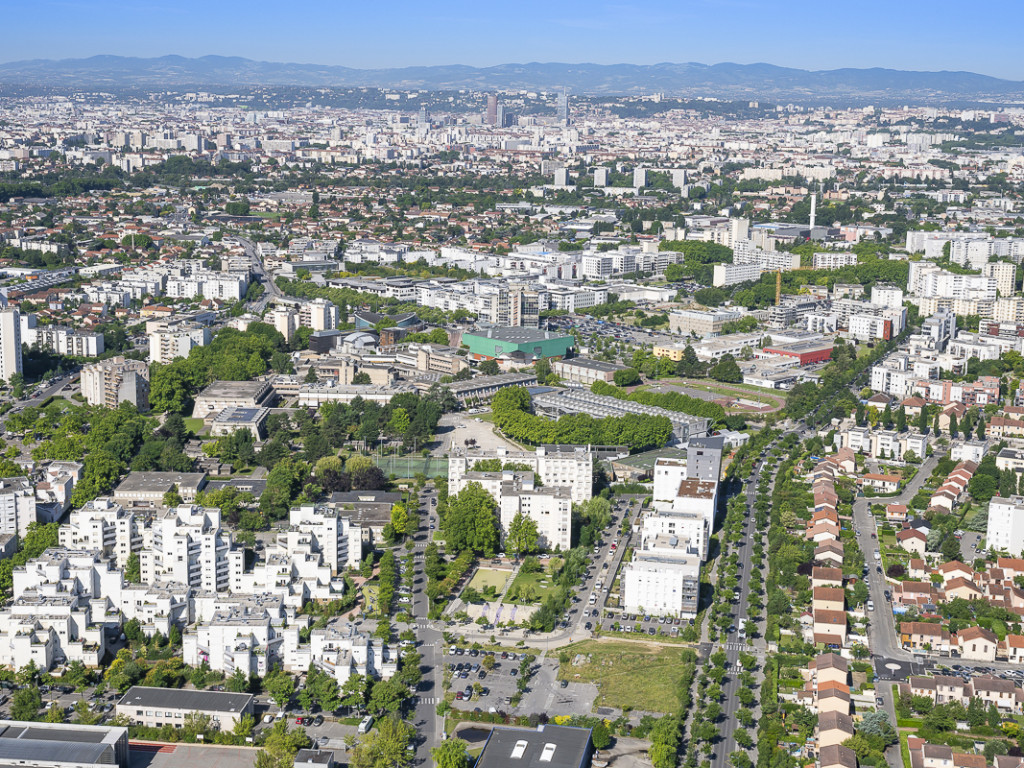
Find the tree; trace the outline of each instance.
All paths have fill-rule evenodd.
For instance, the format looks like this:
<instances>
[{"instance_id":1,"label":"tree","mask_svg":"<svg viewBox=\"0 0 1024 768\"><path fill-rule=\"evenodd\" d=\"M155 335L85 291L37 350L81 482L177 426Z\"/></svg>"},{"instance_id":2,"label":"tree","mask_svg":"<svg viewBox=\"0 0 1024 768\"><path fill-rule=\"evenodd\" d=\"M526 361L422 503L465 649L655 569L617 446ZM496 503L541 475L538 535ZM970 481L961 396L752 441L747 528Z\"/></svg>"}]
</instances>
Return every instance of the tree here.
<instances>
[{"instance_id":1,"label":"tree","mask_svg":"<svg viewBox=\"0 0 1024 768\"><path fill-rule=\"evenodd\" d=\"M928 415L926 406L921 406L917 424L918 430L921 434L926 434L928 429Z\"/></svg>"},{"instance_id":2,"label":"tree","mask_svg":"<svg viewBox=\"0 0 1024 768\"><path fill-rule=\"evenodd\" d=\"M357 385L367 385L371 384L371 379L368 373L364 371L360 371L354 375L352 380L352 384Z\"/></svg>"},{"instance_id":3,"label":"tree","mask_svg":"<svg viewBox=\"0 0 1024 768\"><path fill-rule=\"evenodd\" d=\"M183 504L183 500L179 493L176 485L174 485L163 495L162 502L163 506L169 508L175 508Z\"/></svg>"},{"instance_id":4,"label":"tree","mask_svg":"<svg viewBox=\"0 0 1024 768\"><path fill-rule=\"evenodd\" d=\"M613 375L613 379L615 386L624 387L634 386L641 383L640 373L634 368L618 369Z\"/></svg>"},{"instance_id":5,"label":"tree","mask_svg":"<svg viewBox=\"0 0 1024 768\"><path fill-rule=\"evenodd\" d=\"M409 532L409 515L405 504L400 502L393 505L391 512L391 523L392 529L396 537L405 537Z\"/></svg>"},{"instance_id":6,"label":"tree","mask_svg":"<svg viewBox=\"0 0 1024 768\"><path fill-rule=\"evenodd\" d=\"M500 367L497 361L492 359L488 359L481 362L478 367L479 372L484 375L498 375L500 372Z\"/></svg>"},{"instance_id":7,"label":"tree","mask_svg":"<svg viewBox=\"0 0 1024 768\"><path fill-rule=\"evenodd\" d=\"M447 547L454 552L460 552L468 549L489 556L496 552L499 541L499 529L496 503L489 493L477 482L470 482L458 495L449 498L448 511L443 520Z\"/></svg>"},{"instance_id":8,"label":"tree","mask_svg":"<svg viewBox=\"0 0 1024 768\"><path fill-rule=\"evenodd\" d=\"M862 720L858 730L862 733L867 735L878 736L883 740L885 745L890 745L898 743L898 738L897 733L889 719L888 713L883 710L876 710L865 715Z\"/></svg>"},{"instance_id":9,"label":"tree","mask_svg":"<svg viewBox=\"0 0 1024 768\"><path fill-rule=\"evenodd\" d=\"M951 437L955 439L959 437L959 428L957 419L955 414L951 413L949 419L949 424L948 428Z\"/></svg>"},{"instance_id":10,"label":"tree","mask_svg":"<svg viewBox=\"0 0 1024 768\"><path fill-rule=\"evenodd\" d=\"M979 418L977 426L977 430L976 435L978 440L985 440L985 424L984 420L979 413Z\"/></svg>"},{"instance_id":11,"label":"tree","mask_svg":"<svg viewBox=\"0 0 1024 768\"><path fill-rule=\"evenodd\" d=\"M100 723L103 718L103 713L89 708L89 703L84 699L75 703L73 723L87 725L95 725Z\"/></svg>"},{"instance_id":12,"label":"tree","mask_svg":"<svg viewBox=\"0 0 1024 768\"><path fill-rule=\"evenodd\" d=\"M371 691L368 705L370 710L377 713L397 713L409 695L407 688L394 679L376 681Z\"/></svg>"},{"instance_id":13,"label":"tree","mask_svg":"<svg viewBox=\"0 0 1024 768\"><path fill-rule=\"evenodd\" d=\"M275 722L266 734L264 741L264 748L257 754L255 764L256 768L293 768L296 754L298 750L309 746L311 741L304 731L297 729L289 731L287 719L283 719Z\"/></svg>"},{"instance_id":14,"label":"tree","mask_svg":"<svg viewBox=\"0 0 1024 768\"><path fill-rule=\"evenodd\" d=\"M742 382L743 377L738 365L732 355L727 353L719 361L719 362L708 371L708 376L718 381L736 383Z\"/></svg>"},{"instance_id":15,"label":"tree","mask_svg":"<svg viewBox=\"0 0 1024 768\"><path fill-rule=\"evenodd\" d=\"M535 520L521 512L517 512L510 524L506 538L506 547L516 555L527 555L537 550L538 541L538 528Z\"/></svg>"},{"instance_id":16,"label":"tree","mask_svg":"<svg viewBox=\"0 0 1024 768\"><path fill-rule=\"evenodd\" d=\"M268 694L282 710L287 705L295 691L295 681L291 676L279 669L275 669L264 677L264 688Z\"/></svg>"},{"instance_id":17,"label":"tree","mask_svg":"<svg viewBox=\"0 0 1024 768\"><path fill-rule=\"evenodd\" d=\"M140 556L136 553L131 553L126 562L124 575L126 580L132 583L141 584Z\"/></svg>"},{"instance_id":18,"label":"tree","mask_svg":"<svg viewBox=\"0 0 1024 768\"><path fill-rule=\"evenodd\" d=\"M10 710L11 717L15 720L24 721L35 720L39 711L42 707L42 700L39 688L33 685L17 690L14 694Z\"/></svg>"},{"instance_id":19,"label":"tree","mask_svg":"<svg viewBox=\"0 0 1024 768\"><path fill-rule=\"evenodd\" d=\"M350 768L404 768L410 764L412 756L407 749L415 735L415 729L394 715L379 720L376 729L366 736L360 744L351 752Z\"/></svg>"},{"instance_id":20,"label":"tree","mask_svg":"<svg viewBox=\"0 0 1024 768\"><path fill-rule=\"evenodd\" d=\"M611 735L608 727L603 720L599 720L597 724L593 726L591 736L594 748L600 750L607 748L611 743Z\"/></svg>"},{"instance_id":21,"label":"tree","mask_svg":"<svg viewBox=\"0 0 1024 768\"><path fill-rule=\"evenodd\" d=\"M431 755L435 763L436 768L469 768L470 762L470 757L468 753L466 743L458 739L447 739L439 746L431 750Z\"/></svg>"},{"instance_id":22,"label":"tree","mask_svg":"<svg viewBox=\"0 0 1024 768\"><path fill-rule=\"evenodd\" d=\"M225 689L230 692L241 693L248 692L248 685L249 681L247 676L239 666L235 671L225 682Z\"/></svg>"},{"instance_id":23,"label":"tree","mask_svg":"<svg viewBox=\"0 0 1024 768\"><path fill-rule=\"evenodd\" d=\"M905 408L901 405L896 414L896 424L898 432L905 432L907 428L907 417Z\"/></svg>"}]
</instances>

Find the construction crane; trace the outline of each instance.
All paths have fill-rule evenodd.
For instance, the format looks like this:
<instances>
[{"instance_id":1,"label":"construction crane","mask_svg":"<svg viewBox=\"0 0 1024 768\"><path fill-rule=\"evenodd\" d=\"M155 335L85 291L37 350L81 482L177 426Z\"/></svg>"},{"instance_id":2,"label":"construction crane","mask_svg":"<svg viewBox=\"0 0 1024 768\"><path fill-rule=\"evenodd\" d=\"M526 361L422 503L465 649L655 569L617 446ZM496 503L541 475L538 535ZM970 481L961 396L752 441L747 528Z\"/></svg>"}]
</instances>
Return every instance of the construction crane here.
<instances>
[{"instance_id":1,"label":"construction crane","mask_svg":"<svg viewBox=\"0 0 1024 768\"><path fill-rule=\"evenodd\" d=\"M781 306L781 284L782 270L777 268L776 273L776 287L775 306ZM813 266L798 266L788 271L802 271L813 270Z\"/></svg>"}]
</instances>

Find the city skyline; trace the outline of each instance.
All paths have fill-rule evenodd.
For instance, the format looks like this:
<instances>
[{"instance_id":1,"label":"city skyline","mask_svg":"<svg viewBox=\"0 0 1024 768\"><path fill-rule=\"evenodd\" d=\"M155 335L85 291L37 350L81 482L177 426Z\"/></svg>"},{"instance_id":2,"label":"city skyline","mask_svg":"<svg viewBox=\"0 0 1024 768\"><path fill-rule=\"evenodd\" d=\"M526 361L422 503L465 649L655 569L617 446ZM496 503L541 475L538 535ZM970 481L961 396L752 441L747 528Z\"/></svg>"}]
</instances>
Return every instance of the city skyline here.
<instances>
[{"instance_id":1,"label":"city skyline","mask_svg":"<svg viewBox=\"0 0 1024 768\"><path fill-rule=\"evenodd\" d=\"M681 7L669 2L584 4L575 0L553 6L529 0L508 14L472 2L454 2L438 13L423 13L422 6L400 3L388 7L311 2L302 14L281 15L268 3L202 5L189 0L171 6L150 2L133 5L130 17L112 0L71 3L61 0L48 0L28 7L11 7L4 18L21 33L5 47L4 62L114 55L146 57L224 55L271 61L368 68L447 65L488 66L520 62L621 63L764 63L813 71L846 68L883 68L919 71L967 71L1013 80L1024 80L1024 64L1014 54L1014 31L1024 23L1024 7L1008 1L988 4L986 14L952 15L916 2L893 5L873 0L859 4L857 20L846 11L799 0L785 4L727 0L700 0ZM46 25L37 24L40 12L50 19Z\"/></svg>"}]
</instances>

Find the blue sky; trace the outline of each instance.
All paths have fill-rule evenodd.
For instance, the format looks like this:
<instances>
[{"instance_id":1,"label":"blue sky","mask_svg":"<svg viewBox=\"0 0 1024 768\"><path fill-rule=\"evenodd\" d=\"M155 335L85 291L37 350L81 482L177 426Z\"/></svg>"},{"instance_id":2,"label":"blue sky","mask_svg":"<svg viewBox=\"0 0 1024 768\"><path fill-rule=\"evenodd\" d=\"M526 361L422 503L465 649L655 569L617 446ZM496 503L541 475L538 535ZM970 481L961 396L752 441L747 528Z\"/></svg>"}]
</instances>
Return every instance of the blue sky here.
<instances>
[{"instance_id":1,"label":"blue sky","mask_svg":"<svg viewBox=\"0 0 1024 768\"><path fill-rule=\"evenodd\" d=\"M6 34L0 61L40 58L75 58L101 54L137 56L220 54L270 61L333 64L364 68L460 63L478 66L527 61L617 63L696 62L762 62L811 69L876 66L902 69L971 71L1024 81L1024 57L1019 56L1019 35L1024 26L1023 0L991 0L985 3L944 0L644 0L613 2L570 0L444 0L437 2L394 0L247 0L35 0L0 0Z\"/></svg>"}]
</instances>

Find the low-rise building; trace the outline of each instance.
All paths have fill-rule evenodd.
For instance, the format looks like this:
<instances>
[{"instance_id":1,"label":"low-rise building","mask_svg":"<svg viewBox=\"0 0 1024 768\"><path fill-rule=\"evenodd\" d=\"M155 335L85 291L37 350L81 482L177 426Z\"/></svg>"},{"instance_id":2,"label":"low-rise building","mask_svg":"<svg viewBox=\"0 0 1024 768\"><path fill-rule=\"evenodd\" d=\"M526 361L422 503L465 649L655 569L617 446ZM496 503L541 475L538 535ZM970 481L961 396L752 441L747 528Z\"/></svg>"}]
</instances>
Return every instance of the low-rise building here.
<instances>
[{"instance_id":1,"label":"low-rise building","mask_svg":"<svg viewBox=\"0 0 1024 768\"><path fill-rule=\"evenodd\" d=\"M252 694L137 686L132 686L116 704L116 714L126 717L133 723L158 728L169 725L179 728L184 727L186 717L196 714L208 716L216 729L231 731L244 715L253 716L255 699Z\"/></svg>"},{"instance_id":2,"label":"low-rise building","mask_svg":"<svg viewBox=\"0 0 1024 768\"><path fill-rule=\"evenodd\" d=\"M120 726L91 725L0 720L0 765L4 768L108 768L128 768L131 762L128 729Z\"/></svg>"}]
</instances>

